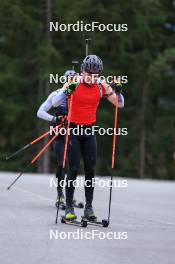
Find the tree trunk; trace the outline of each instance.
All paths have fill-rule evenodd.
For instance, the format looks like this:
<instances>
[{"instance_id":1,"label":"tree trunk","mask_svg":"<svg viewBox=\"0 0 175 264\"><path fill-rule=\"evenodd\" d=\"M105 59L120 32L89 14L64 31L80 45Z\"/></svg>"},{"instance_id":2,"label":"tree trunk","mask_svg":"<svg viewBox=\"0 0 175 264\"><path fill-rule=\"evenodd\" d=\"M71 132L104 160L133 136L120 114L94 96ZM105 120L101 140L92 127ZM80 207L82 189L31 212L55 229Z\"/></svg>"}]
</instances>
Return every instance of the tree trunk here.
<instances>
[{"instance_id":1,"label":"tree trunk","mask_svg":"<svg viewBox=\"0 0 175 264\"><path fill-rule=\"evenodd\" d=\"M52 45L52 39L49 28L49 22L51 21L52 7L52 0L46 0L46 3L44 0L45 11L44 13L45 15L44 33L48 48ZM50 169L50 148L48 147L43 154L39 160L38 163L37 171L41 173L49 173ZM40 98L42 97L46 97L45 98L49 95L50 91L50 85L49 80L40 80L39 85L39 90L38 94ZM39 133L42 133L43 130L47 130L49 129L48 124L42 123L44 122L38 122L38 129ZM39 145L40 150L44 145L46 145L48 141L48 137L45 137L42 142ZM48 66L50 66L50 59L48 56L47 61Z\"/></svg>"},{"instance_id":2,"label":"tree trunk","mask_svg":"<svg viewBox=\"0 0 175 264\"><path fill-rule=\"evenodd\" d=\"M43 171L43 160L42 156L38 159L37 166L37 171L38 173L42 173ZM42 97L44 92L43 89L43 82L40 78L39 82L38 95L39 99L40 98ZM38 135L42 134L43 128L43 123L39 118L37 121L37 129ZM43 142L41 140L38 145L38 152L40 151L43 146Z\"/></svg>"},{"instance_id":3,"label":"tree trunk","mask_svg":"<svg viewBox=\"0 0 175 264\"><path fill-rule=\"evenodd\" d=\"M146 81L144 81L142 88L143 89L142 92L141 110L141 124L140 122L141 127L140 144L140 157L139 172L140 178L144 178L145 176L145 167L146 149L146 108L147 104L148 90L148 82Z\"/></svg>"}]
</instances>

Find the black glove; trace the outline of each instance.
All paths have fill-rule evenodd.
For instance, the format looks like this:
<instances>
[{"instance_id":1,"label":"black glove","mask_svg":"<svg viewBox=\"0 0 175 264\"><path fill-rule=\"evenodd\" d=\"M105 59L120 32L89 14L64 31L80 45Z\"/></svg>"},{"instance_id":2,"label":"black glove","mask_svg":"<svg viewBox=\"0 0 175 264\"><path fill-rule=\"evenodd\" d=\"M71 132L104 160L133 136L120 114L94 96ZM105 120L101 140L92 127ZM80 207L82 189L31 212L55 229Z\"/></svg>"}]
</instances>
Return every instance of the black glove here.
<instances>
[{"instance_id":1,"label":"black glove","mask_svg":"<svg viewBox=\"0 0 175 264\"><path fill-rule=\"evenodd\" d=\"M53 117L53 118L52 122L58 124L62 122L63 121L63 117L65 116L62 115L57 116Z\"/></svg>"},{"instance_id":2,"label":"black glove","mask_svg":"<svg viewBox=\"0 0 175 264\"><path fill-rule=\"evenodd\" d=\"M64 92L67 96L70 96L75 90L78 85L78 83L77 82L73 82L69 84L67 88Z\"/></svg>"},{"instance_id":3,"label":"black glove","mask_svg":"<svg viewBox=\"0 0 175 264\"><path fill-rule=\"evenodd\" d=\"M120 83L116 83L114 82L109 85L114 89L114 90L116 94L118 94L122 93L122 84Z\"/></svg>"},{"instance_id":4,"label":"black glove","mask_svg":"<svg viewBox=\"0 0 175 264\"><path fill-rule=\"evenodd\" d=\"M56 116L55 118L55 122L57 123L61 123L59 122L61 121L63 116L59 115L61 116Z\"/></svg>"}]
</instances>

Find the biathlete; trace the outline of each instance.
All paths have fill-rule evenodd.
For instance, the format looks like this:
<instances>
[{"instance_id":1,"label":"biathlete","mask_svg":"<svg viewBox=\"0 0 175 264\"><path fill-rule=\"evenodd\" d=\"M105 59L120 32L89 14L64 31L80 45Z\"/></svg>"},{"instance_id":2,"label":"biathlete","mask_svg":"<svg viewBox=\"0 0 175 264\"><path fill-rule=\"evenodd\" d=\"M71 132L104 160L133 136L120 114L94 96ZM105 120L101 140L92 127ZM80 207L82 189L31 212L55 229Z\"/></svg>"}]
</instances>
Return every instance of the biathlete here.
<instances>
[{"instance_id":1,"label":"biathlete","mask_svg":"<svg viewBox=\"0 0 175 264\"><path fill-rule=\"evenodd\" d=\"M58 107L54 107L52 105L52 98L62 89L58 89L50 94L46 100L39 108L37 112L37 117L50 122L54 127L60 124L62 120L62 118L67 116L68 112L67 99L66 97ZM65 178L64 172L62 168L63 159L65 142L65 136L63 135L59 135L54 141L52 145L54 150L55 155L57 162L56 177L58 181L57 189L57 193L56 206L58 206L58 204L63 205L65 204L65 200L62 186L61 185L61 181L64 180L64 176ZM67 80L73 78L76 74L77 73L73 70L67 70L64 75L65 76ZM54 115L47 113L53 108L54 112Z\"/></svg>"},{"instance_id":2,"label":"biathlete","mask_svg":"<svg viewBox=\"0 0 175 264\"><path fill-rule=\"evenodd\" d=\"M101 98L105 96L114 106L118 95L118 105L120 108L124 107L124 98L121 92L121 88L120 84L108 84L106 81L100 82L99 77L103 69L103 62L97 55L88 55L83 61L81 68L81 72L82 78L80 83L66 83L61 91L52 98L52 106L57 107L72 94L72 109L70 119L70 128L76 128L80 125L84 132L86 128L91 129L96 121L96 113ZM69 163L66 191L66 205L65 218L68 220L76 219L73 205L74 185L73 183L77 176L80 164L80 156L82 155L84 164L85 180L89 183L85 187L85 195L86 203L84 211L84 217L89 220L96 221L97 219L92 206L94 189L92 182L95 175L96 160L97 156L96 136L92 133L77 135L70 130L68 145L68 165Z\"/></svg>"}]
</instances>

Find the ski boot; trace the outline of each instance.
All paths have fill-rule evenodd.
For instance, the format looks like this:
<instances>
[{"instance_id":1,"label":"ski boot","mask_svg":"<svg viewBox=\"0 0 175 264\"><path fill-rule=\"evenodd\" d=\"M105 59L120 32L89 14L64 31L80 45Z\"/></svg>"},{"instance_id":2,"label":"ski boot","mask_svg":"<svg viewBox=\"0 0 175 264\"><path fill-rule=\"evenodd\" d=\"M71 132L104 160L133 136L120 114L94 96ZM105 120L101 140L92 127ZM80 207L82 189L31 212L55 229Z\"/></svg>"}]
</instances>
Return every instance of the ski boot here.
<instances>
[{"instance_id":1,"label":"ski boot","mask_svg":"<svg viewBox=\"0 0 175 264\"><path fill-rule=\"evenodd\" d=\"M93 208L91 204L86 204L85 206L84 213L84 217L82 218L89 220L87 221L91 221L96 222L97 221L97 217L95 216Z\"/></svg>"},{"instance_id":2,"label":"ski boot","mask_svg":"<svg viewBox=\"0 0 175 264\"><path fill-rule=\"evenodd\" d=\"M87 227L87 222L88 224L87 220L83 219L79 220L81 221L77 220L77 216L75 214L73 206L67 206L66 209L65 216L61 216L61 223L66 224L74 225L83 227Z\"/></svg>"},{"instance_id":3,"label":"ski boot","mask_svg":"<svg viewBox=\"0 0 175 264\"><path fill-rule=\"evenodd\" d=\"M75 215L74 208L71 206L67 206L66 208L65 215L65 219L69 221L74 220L78 217Z\"/></svg>"}]
</instances>

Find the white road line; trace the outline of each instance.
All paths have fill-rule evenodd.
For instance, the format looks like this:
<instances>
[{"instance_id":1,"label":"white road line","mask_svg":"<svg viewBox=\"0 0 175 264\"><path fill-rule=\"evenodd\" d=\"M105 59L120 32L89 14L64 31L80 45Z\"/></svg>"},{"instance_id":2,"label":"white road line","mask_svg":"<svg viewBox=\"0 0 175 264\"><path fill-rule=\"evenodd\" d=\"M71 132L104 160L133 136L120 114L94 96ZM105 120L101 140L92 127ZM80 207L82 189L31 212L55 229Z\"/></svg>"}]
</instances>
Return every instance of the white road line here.
<instances>
[{"instance_id":1,"label":"white road line","mask_svg":"<svg viewBox=\"0 0 175 264\"><path fill-rule=\"evenodd\" d=\"M12 188L20 191L21 191L21 192L30 194L42 200L54 202L54 200L52 199L48 199L50 198L45 197L34 192L29 191L25 189L18 187L14 187ZM0 185L6 187L7 189L8 185L9 184L2 183L0 183Z\"/></svg>"}]
</instances>

